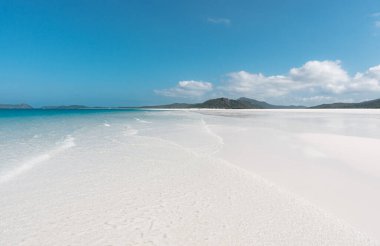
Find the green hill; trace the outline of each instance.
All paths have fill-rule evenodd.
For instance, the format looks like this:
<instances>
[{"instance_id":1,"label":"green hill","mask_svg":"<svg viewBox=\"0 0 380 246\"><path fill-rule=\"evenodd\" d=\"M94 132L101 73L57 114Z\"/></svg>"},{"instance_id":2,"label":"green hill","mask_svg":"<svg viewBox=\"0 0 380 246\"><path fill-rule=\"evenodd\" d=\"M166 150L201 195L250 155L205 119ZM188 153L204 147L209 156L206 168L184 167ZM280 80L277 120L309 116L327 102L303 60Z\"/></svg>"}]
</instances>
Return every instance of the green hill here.
<instances>
[{"instance_id":1,"label":"green hill","mask_svg":"<svg viewBox=\"0 0 380 246\"><path fill-rule=\"evenodd\" d=\"M265 102L244 97L234 100L236 99L222 98L217 98L208 100L202 103L189 104L183 103L177 103L165 105L153 106L147 106L143 108L200 108L223 109L268 109L291 108L306 108L302 106L282 106L269 104Z\"/></svg>"},{"instance_id":2,"label":"green hill","mask_svg":"<svg viewBox=\"0 0 380 246\"><path fill-rule=\"evenodd\" d=\"M338 103L324 104L312 107L310 108L323 109L335 109L354 108L380 108L380 99L374 99L376 100L362 101L364 102L354 103Z\"/></svg>"}]
</instances>

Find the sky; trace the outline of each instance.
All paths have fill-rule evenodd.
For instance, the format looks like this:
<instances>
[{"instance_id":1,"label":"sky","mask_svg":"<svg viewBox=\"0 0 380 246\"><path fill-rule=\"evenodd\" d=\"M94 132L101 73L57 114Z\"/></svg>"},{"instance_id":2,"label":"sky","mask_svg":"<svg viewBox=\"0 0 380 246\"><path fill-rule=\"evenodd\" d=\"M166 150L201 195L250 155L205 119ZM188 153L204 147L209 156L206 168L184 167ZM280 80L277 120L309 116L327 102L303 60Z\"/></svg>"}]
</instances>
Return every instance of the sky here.
<instances>
[{"instance_id":1,"label":"sky","mask_svg":"<svg viewBox=\"0 0 380 246\"><path fill-rule=\"evenodd\" d=\"M380 98L380 0L318 0L194 0L190 1L164 0L149 1L143 0L43 0L0 0L0 103L28 103L34 106L79 104L93 106L135 106L184 102L198 102L217 97L239 98L243 96L278 104L313 105L338 101L352 102Z\"/></svg>"}]
</instances>

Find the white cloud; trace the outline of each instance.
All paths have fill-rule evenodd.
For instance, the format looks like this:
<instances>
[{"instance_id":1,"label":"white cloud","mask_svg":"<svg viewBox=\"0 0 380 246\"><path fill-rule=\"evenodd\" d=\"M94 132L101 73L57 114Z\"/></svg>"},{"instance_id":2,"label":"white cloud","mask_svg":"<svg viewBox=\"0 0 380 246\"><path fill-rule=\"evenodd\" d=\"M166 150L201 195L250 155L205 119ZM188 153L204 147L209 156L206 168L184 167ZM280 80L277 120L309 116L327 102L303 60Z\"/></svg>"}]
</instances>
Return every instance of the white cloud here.
<instances>
[{"instance_id":1,"label":"white cloud","mask_svg":"<svg viewBox=\"0 0 380 246\"><path fill-rule=\"evenodd\" d=\"M217 24L222 24L227 26L231 24L231 20L226 18L209 18L206 20L210 23Z\"/></svg>"},{"instance_id":2,"label":"white cloud","mask_svg":"<svg viewBox=\"0 0 380 246\"><path fill-rule=\"evenodd\" d=\"M350 89L353 91L359 92L366 91L380 91L380 65L369 68L365 73L358 73L354 76L350 85Z\"/></svg>"},{"instance_id":3,"label":"white cloud","mask_svg":"<svg viewBox=\"0 0 380 246\"><path fill-rule=\"evenodd\" d=\"M343 68L340 61L327 61L309 61L299 67L291 68L288 73L284 74L267 76L261 73L252 73L245 71L240 71L228 73L220 84L214 88L212 84L208 82L190 81L180 81L176 87L162 90L156 90L155 92L160 95L171 97L196 98L218 96L224 96L236 98L244 96L279 104L300 104L313 105L317 103L321 103L339 101L360 101L369 98L376 98L380 97L380 65L369 68L367 71L350 76L347 71Z\"/></svg>"},{"instance_id":4,"label":"white cloud","mask_svg":"<svg viewBox=\"0 0 380 246\"><path fill-rule=\"evenodd\" d=\"M375 27L380 28L380 21L375 21L374 23Z\"/></svg>"},{"instance_id":5,"label":"white cloud","mask_svg":"<svg viewBox=\"0 0 380 246\"><path fill-rule=\"evenodd\" d=\"M187 80L189 81L182 81L178 82L177 86L172 88L159 90L155 90L155 93L161 95L169 97L178 97L185 98L200 97L202 96L213 89L213 87L212 83L208 82L197 81L191 80Z\"/></svg>"},{"instance_id":6,"label":"white cloud","mask_svg":"<svg viewBox=\"0 0 380 246\"><path fill-rule=\"evenodd\" d=\"M298 84L301 88L314 90L318 89L323 91L336 93L340 93L344 91L349 80L349 77L346 71L341 68L340 61L309 61L299 68L292 68L289 73L288 77L293 81Z\"/></svg>"},{"instance_id":7,"label":"white cloud","mask_svg":"<svg viewBox=\"0 0 380 246\"><path fill-rule=\"evenodd\" d=\"M330 101L334 99L333 97L327 96L314 96L310 97L301 98L297 101L302 101L306 103L317 103Z\"/></svg>"},{"instance_id":8,"label":"white cloud","mask_svg":"<svg viewBox=\"0 0 380 246\"><path fill-rule=\"evenodd\" d=\"M285 101L290 103L320 101L338 99L345 99L354 94L362 94L380 92L380 65L373 67L362 73L358 73L351 77L341 66L340 61L310 61L299 67L290 69L289 74L282 75L266 76L260 73L251 73L244 71L235 72L227 74L227 80L218 88L231 96L246 96L264 100L278 101L279 100Z\"/></svg>"},{"instance_id":9,"label":"white cloud","mask_svg":"<svg viewBox=\"0 0 380 246\"><path fill-rule=\"evenodd\" d=\"M380 17L380 12L376 12L376 13L371 14L372 17Z\"/></svg>"},{"instance_id":10,"label":"white cloud","mask_svg":"<svg viewBox=\"0 0 380 246\"><path fill-rule=\"evenodd\" d=\"M292 84L293 82L286 77L281 75L275 76L271 76L267 77L260 73L256 74L252 74L248 72L244 71L240 71L227 74L228 79L226 83L218 88L220 89L235 94L250 95L253 91L261 97L274 96L278 96L283 95L288 93L288 89L293 86Z\"/></svg>"}]
</instances>

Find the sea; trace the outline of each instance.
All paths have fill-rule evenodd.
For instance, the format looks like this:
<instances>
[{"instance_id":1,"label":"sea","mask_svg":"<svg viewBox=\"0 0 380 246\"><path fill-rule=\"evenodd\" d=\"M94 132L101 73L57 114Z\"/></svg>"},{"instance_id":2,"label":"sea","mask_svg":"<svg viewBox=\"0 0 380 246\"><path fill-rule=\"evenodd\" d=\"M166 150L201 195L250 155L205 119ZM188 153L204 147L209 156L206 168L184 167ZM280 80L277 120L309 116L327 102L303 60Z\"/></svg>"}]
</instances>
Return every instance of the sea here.
<instances>
[{"instance_id":1,"label":"sea","mask_svg":"<svg viewBox=\"0 0 380 246\"><path fill-rule=\"evenodd\" d=\"M90 132L99 134L99 138L107 137L101 132L106 128L110 128L112 123L114 129L113 133L120 131L128 132L132 134L138 130L132 129L132 125L142 125L146 124L151 116L148 115L149 110L133 109L85 109L56 110L32 109L21 110L0 110L0 184L16 179L20 175L24 174L39 164L62 152L75 146L78 138L87 138L86 134ZM144 121L140 117L148 118ZM114 127L119 125L119 129ZM108 131L108 137L111 135Z\"/></svg>"}]
</instances>

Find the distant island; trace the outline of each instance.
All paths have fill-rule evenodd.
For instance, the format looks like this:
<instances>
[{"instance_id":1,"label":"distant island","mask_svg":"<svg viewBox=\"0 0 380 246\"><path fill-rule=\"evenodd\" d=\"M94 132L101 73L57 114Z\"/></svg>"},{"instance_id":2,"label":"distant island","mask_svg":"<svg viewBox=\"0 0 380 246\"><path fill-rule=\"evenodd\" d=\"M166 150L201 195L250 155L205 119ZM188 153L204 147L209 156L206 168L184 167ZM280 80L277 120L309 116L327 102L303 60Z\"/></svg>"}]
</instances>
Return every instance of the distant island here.
<instances>
[{"instance_id":1,"label":"distant island","mask_svg":"<svg viewBox=\"0 0 380 246\"><path fill-rule=\"evenodd\" d=\"M261 101L244 97L237 99L221 98L211 99L206 101L202 103L189 104L183 103L177 103L165 105L151 106L145 106L142 108L169 108L173 109L188 108L200 108L223 109L275 109L308 108L304 106L286 106L274 105Z\"/></svg>"},{"instance_id":2,"label":"distant island","mask_svg":"<svg viewBox=\"0 0 380 246\"><path fill-rule=\"evenodd\" d=\"M33 109L33 107L27 104L0 104L0 109Z\"/></svg>"},{"instance_id":3,"label":"distant island","mask_svg":"<svg viewBox=\"0 0 380 246\"><path fill-rule=\"evenodd\" d=\"M310 107L302 106L296 106L292 105L288 106L278 105L273 105L266 102L248 98L244 97L235 100L226 98L219 98L208 100L202 103L191 104L181 103L177 103L165 105L153 106L146 106L142 108L167 108L171 109L190 108L200 108L223 109L308 109L335 109L358 108L380 108L380 99L373 100L356 103L338 103L324 104Z\"/></svg>"},{"instance_id":4,"label":"distant island","mask_svg":"<svg viewBox=\"0 0 380 246\"><path fill-rule=\"evenodd\" d=\"M32 109L57 110L80 109L129 109L133 108L170 109L189 109L193 108L216 109L349 109L362 108L375 109L380 108L380 99L365 101L357 103L337 103L325 104L309 107L298 105L275 105L249 98L243 97L236 99L231 99L222 97L208 100L201 103L196 103L192 104L188 103L176 103L164 105L159 105L135 107L90 107L82 105L72 105L50 106L44 106L40 108L34 108L27 104L0 104L0 109Z\"/></svg>"},{"instance_id":5,"label":"distant island","mask_svg":"<svg viewBox=\"0 0 380 246\"><path fill-rule=\"evenodd\" d=\"M63 105L59 106L44 106L40 108L42 109L84 109L89 108L89 107L82 105Z\"/></svg>"},{"instance_id":6,"label":"distant island","mask_svg":"<svg viewBox=\"0 0 380 246\"><path fill-rule=\"evenodd\" d=\"M364 102L354 103L338 103L324 104L316 106L311 107L309 108L324 109L336 109L355 108L380 108L380 99L374 99L376 100L362 101Z\"/></svg>"}]
</instances>

